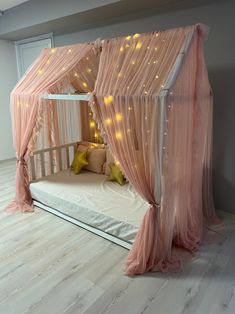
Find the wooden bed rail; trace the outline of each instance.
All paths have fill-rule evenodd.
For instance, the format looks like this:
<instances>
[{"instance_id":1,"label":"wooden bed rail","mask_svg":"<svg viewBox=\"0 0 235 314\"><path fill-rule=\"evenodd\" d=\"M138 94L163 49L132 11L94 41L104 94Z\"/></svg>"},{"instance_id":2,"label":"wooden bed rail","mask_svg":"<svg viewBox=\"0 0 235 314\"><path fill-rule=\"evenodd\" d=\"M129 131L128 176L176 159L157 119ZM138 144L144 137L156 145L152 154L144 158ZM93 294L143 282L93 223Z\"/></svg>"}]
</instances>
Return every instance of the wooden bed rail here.
<instances>
[{"instance_id":1,"label":"wooden bed rail","mask_svg":"<svg viewBox=\"0 0 235 314\"><path fill-rule=\"evenodd\" d=\"M75 152L77 148L77 142L67 144L53 147L34 151L30 157L30 181L44 177L48 175L53 174L62 170L68 169L70 166ZM38 176L38 172L37 170L38 166L40 170L40 176ZM70 149L73 148L73 154L71 157ZM36 163L34 159L39 157L36 161ZM55 158L58 161L55 164ZM46 157L47 154L47 159ZM63 162L62 160L63 157ZM47 162L47 167L46 165Z\"/></svg>"}]
</instances>

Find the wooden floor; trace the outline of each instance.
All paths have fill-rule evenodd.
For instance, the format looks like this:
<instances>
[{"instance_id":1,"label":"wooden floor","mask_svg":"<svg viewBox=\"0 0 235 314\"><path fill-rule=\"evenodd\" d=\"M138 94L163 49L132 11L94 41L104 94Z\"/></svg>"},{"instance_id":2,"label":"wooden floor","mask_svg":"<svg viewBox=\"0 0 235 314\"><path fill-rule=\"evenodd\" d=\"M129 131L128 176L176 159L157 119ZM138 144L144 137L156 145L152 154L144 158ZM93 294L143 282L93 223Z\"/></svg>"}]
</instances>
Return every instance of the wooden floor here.
<instances>
[{"instance_id":1,"label":"wooden floor","mask_svg":"<svg viewBox=\"0 0 235 314\"><path fill-rule=\"evenodd\" d=\"M123 264L127 251L122 248L39 209L32 214L6 214L2 208L14 197L14 173L15 167L13 161L0 162L0 310L0 314L16 314L25 313L30 314L91 313L98 314L102 313L121 314L149 313L164 314L208 314L235 313L235 217L228 214L223 214L225 229L223 236L215 243L203 246L197 258L186 264L182 272L174 274L163 274L157 273L131 278L123 276Z\"/></svg>"}]
</instances>

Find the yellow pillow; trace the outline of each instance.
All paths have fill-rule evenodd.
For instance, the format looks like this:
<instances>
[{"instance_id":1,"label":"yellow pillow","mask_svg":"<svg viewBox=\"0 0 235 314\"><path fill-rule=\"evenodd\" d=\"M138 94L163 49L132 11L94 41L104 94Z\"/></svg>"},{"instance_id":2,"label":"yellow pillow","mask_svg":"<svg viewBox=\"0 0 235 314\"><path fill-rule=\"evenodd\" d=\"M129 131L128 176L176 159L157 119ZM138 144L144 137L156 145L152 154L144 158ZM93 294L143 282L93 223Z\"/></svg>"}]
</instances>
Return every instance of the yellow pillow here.
<instances>
[{"instance_id":1,"label":"yellow pillow","mask_svg":"<svg viewBox=\"0 0 235 314\"><path fill-rule=\"evenodd\" d=\"M109 181L115 181L121 185L124 185L125 183L125 179L123 174L120 168L115 163L111 163L109 164L110 172L110 176L108 178Z\"/></svg>"},{"instance_id":2,"label":"yellow pillow","mask_svg":"<svg viewBox=\"0 0 235 314\"><path fill-rule=\"evenodd\" d=\"M76 174L78 174L84 166L88 165L87 156L87 151L77 151L74 156L73 162L72 162L71 166L71 170Z\"/></svg>"}]
</instances>

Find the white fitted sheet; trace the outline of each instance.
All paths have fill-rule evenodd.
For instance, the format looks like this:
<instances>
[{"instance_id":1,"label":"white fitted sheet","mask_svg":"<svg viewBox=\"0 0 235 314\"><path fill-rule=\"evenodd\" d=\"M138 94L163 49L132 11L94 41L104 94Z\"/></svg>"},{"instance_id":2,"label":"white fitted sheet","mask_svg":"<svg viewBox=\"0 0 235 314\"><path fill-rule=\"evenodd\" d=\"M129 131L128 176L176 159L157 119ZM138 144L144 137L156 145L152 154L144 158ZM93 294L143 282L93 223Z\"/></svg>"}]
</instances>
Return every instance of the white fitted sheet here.
<instances>
[{"instance_id":1,"label":"white fitted sheet","mask_svg":"<svg viewBox=\"0 0 235 314\"><path fill-rule=\"evenodd\" d=\"M30 189L33 199L38 201L63 213L80 221L128 242L132 243L145 213L148 208L148 203L141 198L138 193L134 190L130 184L122 186L114 182L107 181L107 176L87 171L84 171L77 175L73 174L70 170L65 170L53 175L45 177L30 184Z\"/></svg>"}]
</instances>

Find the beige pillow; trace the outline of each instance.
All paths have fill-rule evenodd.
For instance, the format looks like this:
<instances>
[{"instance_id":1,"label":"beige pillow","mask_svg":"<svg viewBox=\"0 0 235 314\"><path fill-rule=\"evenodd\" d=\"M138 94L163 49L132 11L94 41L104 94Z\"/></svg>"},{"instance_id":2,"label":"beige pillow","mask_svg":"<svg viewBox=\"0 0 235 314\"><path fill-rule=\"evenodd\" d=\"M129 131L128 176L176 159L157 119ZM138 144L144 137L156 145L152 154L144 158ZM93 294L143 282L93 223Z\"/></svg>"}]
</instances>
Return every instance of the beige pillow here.
<instances>
[{"instance_id":1,"label":"beige pillow","mask_svg":"<svg viewBox=\"0 0 235 314\"><path fill-rule=\"evenodd\" d=\"M83 151L87 150L87 157L88 165L84 167L82 168L99 174L103 173L103 166L106 160L106 150L103 148L95 148L83 145L79 145L78 147L78 151Z\"/></svg>"},{"instance_id":2,"label":"beige pillow","mask_svg":"<svg viewBox=\"0 0 235 314\"><path fill-rule=\"evenodd\" d=\"M105 175L110 176L110 169L109 164L111 163L112 165L115 161L115 160L112 154L111 153L109 148L107 148L106 151L106 156L105 171Z\"/></svg>"},{"instance_id":3,"label":"beige pillow","mask_svg":"<svg viewBox=\"0 0 235 314\"><path fill-rule=\"evenodd\" d=\"M94 143L85 141L81 141L77 143L79 144L77 145L82 146L80 145L84 146L96 148L105 148L105 145L104 144Z\"/></svg>"}]
</instances>

